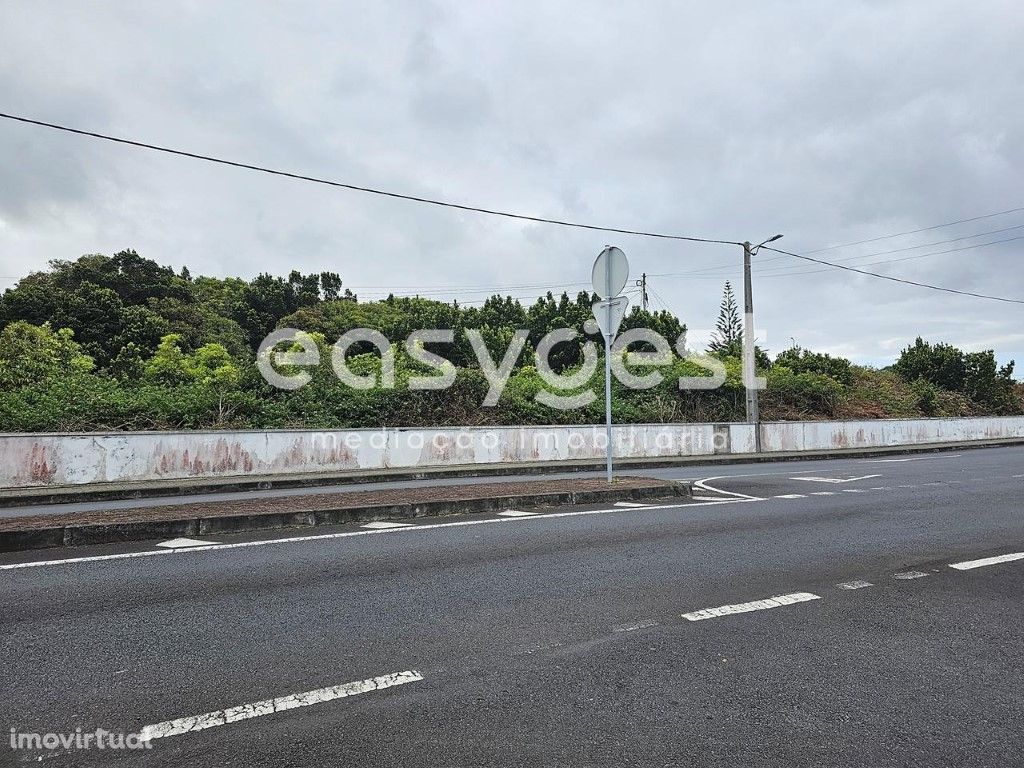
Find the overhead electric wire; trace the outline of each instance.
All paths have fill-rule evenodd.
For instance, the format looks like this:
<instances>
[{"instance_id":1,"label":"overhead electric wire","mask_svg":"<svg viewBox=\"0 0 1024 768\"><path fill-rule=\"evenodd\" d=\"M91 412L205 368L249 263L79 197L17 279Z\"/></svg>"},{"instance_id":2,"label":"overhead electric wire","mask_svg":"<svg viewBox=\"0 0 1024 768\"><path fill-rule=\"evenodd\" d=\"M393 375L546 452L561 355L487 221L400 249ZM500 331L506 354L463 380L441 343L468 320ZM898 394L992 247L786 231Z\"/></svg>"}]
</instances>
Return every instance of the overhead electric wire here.
<instances>
[{"instance_id":1,"label":"overhead electric wire","mask_svg":"<svg viewBox=\"0 0 1024 768\"><path fill-rule=\"evenodd\" d=\"M930 284L864 270L846 265L835 263L788 251L768 246L762 246L767 250L804 260L843 270L891 281L939 291L1014 304L1024 304L1024 300L977 293Z\"/></svg>"},{"instance_id":2,"label":"overhead electric wire","mask_svg":"<svg viewBox=\"0 0 1024 768\"><path fill-rule=\"evenodd\" d=\"M856 241L824 247L806 252L811 254L879 241L907 235L914 234L971 222L1024 211L1024 206L1011 209L934 225L922 228Z\"/></svg>"},{"instance_id":3,"label":"overhead electric wire","mask_svg":"<svg viewBox=\"0 0 1024 768\"><path fill-rule=\"evenodd\" d=\"M488 215L565 227L671 240L707 243L742 245L732 241L602 226L510 212L395 192L270 168L108 135L0 112L1 118L126 145L228 166L359 192Z\"/></svg>"},{"instance_id":4,"label":"overhead electric wire","mask_svg":"<svg viewBox=\"0 0 1024 768\"><path fill-rule=\"evenodd\" d=\"M944 254L959 252L966 250L1007 243L1024 239L1024 235L994 241L921 254L858 264L859 267L874 266L912 260ZM762 277L782 277L794 275L813 274L829 271L825 270L805 270L785 272L763 272L757 274Z\"/></svg>"},{"instance_id":5,"label":"overhead electric wire","mask_svg":"<svg viewBox=\"0 0 1024 768\"><path fill-rule=\"evenodd\" d=\"M834 259L837 262L846 262L913 250L956 242L984 236L1018 230L1024 228L1024 223L1015 226L975 233L954 238L895 249ZM690 277L711 275L717 277L714 272L725 275L735 270L735 265L716 265L678 273L647 273L651 276L664 277ZM988 243L974 244L960 248L917 255L910 257L878 261L870 264L878 264L902 261L957 251L968 250L1011 241L1022 238L1013 237ZM753 267L755 274L762 276L773 276L778 269L790 269L781 265L760 270L758 266L771 262L784 260L788 257L781 255L759 260ZM785 272L780 274L805 274Z\"/></svg>"},{"instance_id":6,"label":"overhead electric wire","mask_svg":"<svg viewBox=\"0 0 1024 768\"><path fill-rule=\"evenodd\" d=\"M743 242L602 226L510 212L390 191L270 168L99 133L6 113L0 113L0 118L125 145L227 166L358 192L487 215L564 227L670 240L743 246ZM872 272L762 245L770 251L840 269L901 283L957 294L1023 305L1024 301L958 290ZM819 248L807 253L818 253L903 236L1024 211L1024 206L1012 209L877 237Z\"/></svg>"}]
</instances>

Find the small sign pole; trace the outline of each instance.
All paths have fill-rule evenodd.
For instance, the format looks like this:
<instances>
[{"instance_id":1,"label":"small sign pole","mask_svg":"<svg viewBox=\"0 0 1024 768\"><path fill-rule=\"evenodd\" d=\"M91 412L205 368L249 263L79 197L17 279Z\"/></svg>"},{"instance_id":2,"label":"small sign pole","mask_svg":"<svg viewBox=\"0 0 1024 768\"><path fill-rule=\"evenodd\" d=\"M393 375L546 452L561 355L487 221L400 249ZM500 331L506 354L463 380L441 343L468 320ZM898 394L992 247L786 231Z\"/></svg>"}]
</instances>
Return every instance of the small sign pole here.
<instances>
[{"instance_id":1,"label":"small sign pole","mask_svg":"<svg viewBox=\"0 0 1024 768\"><path fill-rule=\"evenodd\" d=\"M628 297L620 295L628 279L629 267L625 254L617 247L607 246L599 255L595 261L592 273L592 281L595 293L602 299L593 305L593 313L598 323L605 341L605 384L606 466L607 482L612 483L613 461L611 391L611 364L612 344L628 304Z\"/></svg>"}]
</instances>

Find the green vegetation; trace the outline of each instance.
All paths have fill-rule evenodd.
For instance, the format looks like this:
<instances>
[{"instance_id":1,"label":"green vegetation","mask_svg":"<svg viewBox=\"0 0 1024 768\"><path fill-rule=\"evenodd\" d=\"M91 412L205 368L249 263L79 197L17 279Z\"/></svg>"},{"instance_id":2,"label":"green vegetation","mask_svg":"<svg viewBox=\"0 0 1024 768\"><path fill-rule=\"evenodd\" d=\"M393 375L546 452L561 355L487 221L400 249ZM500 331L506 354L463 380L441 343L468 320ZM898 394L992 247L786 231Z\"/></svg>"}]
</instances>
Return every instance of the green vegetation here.
<instances>
[{"instance_id":1,"label":"green vegetation","mask_svg":"<svg viewBox=\"0 0 1024 768\"><path fill-rule=\"evenodd\" d=\"M599 337L583 335L584 324L591 316L591 294L545 296L526 307L510 297L493 296L477 308L411 297L361 303L333 272L304 275L294 270L285 278L262 274L253 279L198 277L161 266L129 250L110 256L88 255L27 276L0 298L0 425L1 431L70 431L193 428L361 427L496 424L599 423L603 415L603 364L576 392L590 390L597 395L587 407L564 411L542 405L535 396L549 388L537 370L535 350L548 331L565 327L580 331L579 339L555 345L549 358L554 371L568 375L584 364L583 344L592 340L603 355ZM945 344L930 344L919 339L886 371L863 368L843 359L794 347L771 359L758 348L757 363L769 386L761 397L763 419L867 418L1024 413L1024 394L1012 378L1013 362L999 368L992 352L967 353ZM674 355L670 366L630 368L640 375L657 370L663 379L648 389L636 390L614 383L614 419L619 423L743 420L744 398L739 357L743 333L732 289L727 290L712 352L725 365L725 383L716 389L679 391L678 376L710 376L710 370ZM331 368L331 342L355 327L377 329L395 345L396 388L357 390L338 381ZM308 384L291 392L272 388L260 376L254 360L264 335L278 327L297 328L311 333L320 348L320 363ZM412 331L436 328L454 331L453 344L425 343L424 348L450 360L456 372L453 386L443 390L410 390L409 377L440 374L410 357L404 342ZM530 333L497 407L480 407L490 387L465 331L477 329L494 359L500 361L517 328ZM634 307L621 329L650 328L674 344L686 327L669 312L646 312ZM364 343L350 349L349 367L360 375L380 370L380 356Z\"/></svg>"}]
</instances>

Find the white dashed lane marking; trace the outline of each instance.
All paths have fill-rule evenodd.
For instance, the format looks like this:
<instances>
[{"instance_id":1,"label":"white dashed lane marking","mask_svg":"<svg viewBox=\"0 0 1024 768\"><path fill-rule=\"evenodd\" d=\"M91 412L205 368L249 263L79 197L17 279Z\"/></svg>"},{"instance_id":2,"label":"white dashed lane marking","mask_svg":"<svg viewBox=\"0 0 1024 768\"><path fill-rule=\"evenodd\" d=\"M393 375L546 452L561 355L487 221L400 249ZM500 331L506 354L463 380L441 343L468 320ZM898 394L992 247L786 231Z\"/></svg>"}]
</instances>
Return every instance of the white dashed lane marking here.
<instances>
[{"instance_id":1,"label":"white dashed lane marking","mask_svg":"<svg viewBox=\"0 0 1024 768\"><path fill-rule=\"evenodd\" d=\"M632 623L624 624L613 627L613 632L628 632L658 626L658 622L653 620L645 620Z\"/></svg>"},{"instance_id":2,"label":"white dashed lane marking","mask_svg":"<svg viewBox=\"0 0 1024 768\"><path fill-rule=\"evenodd\" d=\"M648 506L646 504L633 502L621 501L619 502L615 502L614 506L618 507L629 508L636 508Z\"/></svg>"},{"instance_id":3,"label":"white dashed lane marking","mask_svg":"<svg viewBox=\"0 0 1024 768\"><path fill-rule=\"evenodd\" d=\"M1024 559L1024 552L1017 552L991 557L968 561L964 561L950 564L951 568L959 570L969 570L982 567L1020 560Z\"/></svg>"},{"instance_id":4,"label":"white dashed lane marking","mask_svg":"<svg viewBox=\"0 0 1024 768\"><path fill-rule=\"evenodd\" d=\"M836 492L828 491L821 491L817 492L813 492L809 495L818 496L831 496L836 495Z\"/></svg>"},{"instance_id":5,"label":"white dashed lane marking","mask_svg":"<svg viewBox=\"0 0 1024 768\"><path fill-rule=\"evenodd\" d=\"M902 572L894 574L892 578L899 580L908 580L926 577L930 574L920 571L912 570L910 571Z\"/></svg>"},{"instance_id":6,"label":"white dashed lane marking","mask_svg":"<svg viewBox=\"0 0 1024 768\"><path fill-rule=\"evenodd\" d=\"M385 521L378 521L365 524L359 527L366 529L375 530L395 529L411 527L411 524Z\"/></svg>"},{"instance_id":7,"label":"white dashed lane marking","mask_svg":"<svg viewBox=\"0 0 1024 768\"><path fill-rule=\"evenodd\" d=\"M842 589L847 590L855 590L873 586L873 583L863 580L854 580L847 582L839 583L837 586Z\"/></svg>"},{"instance_id":8,"label":"white dashed lane marking","mask_svg":"<svg viewBox=\"0 0 1024 768\"><path fill-rule=\"evenodd\" d=\"M775 608L802 602L820 599L818 595L803 592L775 596L770 598L732 605L726 605L714 608L709 608L682 614L682 618L692 621L697 621L731 615Z\"/></svg>"},{"instance_id":9,"label":"white dashed lane marking","mask_svg":"<svg viewBox=\"0 0 1024 768\"><path fill-rule=\"evenodd\" d=\"M516 510L507 510L499 513L498 512L499 516L508 517L528 517L533 516L539 514L535 512L522 511Z\"/></svg>"},{"instance_id":10,"label":"white dashed lane marking","mask_svg":"<svg viewBox=\"0 0 1024 768\"><path fill-rule=\"evenodd\" d=\"M806 495L802 494L785 494L781 495L777 495L773 498L785 499L789 499L806 498Z\"/></svg>"},{"instance_id":11,"label":"white dashed lane marking","mask_svg":"<svg viewBox=\"0 0 1024 768\"><path fill-rule=\"evenodd\" d=\"M298 708L423 680L419 672L411 670L291 695L236 706L203 714L180 718L146 726L141 731L142 738L146 740L180 735L287 710Z\"/></svg>"}]
</instances>

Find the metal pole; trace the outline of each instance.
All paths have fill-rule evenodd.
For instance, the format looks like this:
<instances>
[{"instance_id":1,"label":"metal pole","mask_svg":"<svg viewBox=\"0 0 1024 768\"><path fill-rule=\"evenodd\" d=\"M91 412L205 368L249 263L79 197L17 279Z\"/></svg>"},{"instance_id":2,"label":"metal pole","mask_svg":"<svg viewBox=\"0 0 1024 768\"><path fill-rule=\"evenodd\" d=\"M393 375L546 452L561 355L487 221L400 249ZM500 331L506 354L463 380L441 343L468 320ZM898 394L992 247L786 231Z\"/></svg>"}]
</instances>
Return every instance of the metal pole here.
<instances>
[{"instance_id":1,"label":"metal pole","mask_svg":"<svg viewBox=\"0 0 1024 768\"><path fill-rule=\"evenodd\" d=\"M606 417L606 464L607 482L612 483L612 422L611 399L611 344L610 335L605 335L605 395ZM611 318L612 310L609 304L608 312L609 316L607 327L611 328Z\"/></svg>"},{"instance_id":2,"label":"metal pole","mask_svg":"<svg viewBox=\"0 0 1024 768\"><path fill-rule=\"evenodd\" d=\"M755 452L761 452L761 442L759 418L758 393L755 385L755 350L753 308L751 277L751 242L744 242L744 323L743 346L743 374L746 396L746 414L747 422L754 425L755 435Z\"/></svg>"}]
</instances>

